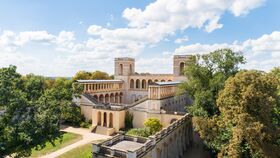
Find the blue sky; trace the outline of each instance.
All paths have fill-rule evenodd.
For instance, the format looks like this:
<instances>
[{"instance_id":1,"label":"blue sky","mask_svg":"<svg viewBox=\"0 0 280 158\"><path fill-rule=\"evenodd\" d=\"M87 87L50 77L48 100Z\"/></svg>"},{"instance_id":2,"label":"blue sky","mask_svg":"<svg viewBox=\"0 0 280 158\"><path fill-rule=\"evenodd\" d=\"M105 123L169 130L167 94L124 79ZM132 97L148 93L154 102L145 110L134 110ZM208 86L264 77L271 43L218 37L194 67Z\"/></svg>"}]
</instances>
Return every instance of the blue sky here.
<instances>
[{"instance_id":1,"label":"blue sky","mask_svg":"<svg viewBox=\"0 0 280 158\"><path fill-rule=\"evenodd\" d=\"M143 0L139 1L131 0L109 0L105 1L87 0L80 1L62 0L58 1L52 0L45 1L31 0L20 0L0 1L0 66L16 65L22 74L33 73L48 76L71 76L81 69L89 71L100 70L113 74L113 57L129 56L136 58L137 72L172 73L172 55L177 54L187 54L206 53L219 48L229 47L237 51L242 51L247 59L247 63L241 67L249 69L258 69L267 71L276 66L280 66L280 10L280 0L214 0L210 2L206 0Z\"/></svg>"}]
</instances>

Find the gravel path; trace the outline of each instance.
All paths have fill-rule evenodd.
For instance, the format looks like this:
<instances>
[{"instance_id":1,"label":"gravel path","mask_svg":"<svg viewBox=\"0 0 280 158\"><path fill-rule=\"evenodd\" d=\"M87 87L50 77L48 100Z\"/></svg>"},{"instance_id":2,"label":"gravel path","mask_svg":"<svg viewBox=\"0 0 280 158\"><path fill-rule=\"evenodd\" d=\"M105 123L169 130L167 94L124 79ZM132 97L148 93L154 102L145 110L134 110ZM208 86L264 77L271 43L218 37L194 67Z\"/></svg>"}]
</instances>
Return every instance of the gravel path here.
<instances>
[{"instance_id":1,"label":"gravel path","mask_svg":"<svg viewBox=\"0 0 280 158\"><path fill-rule=\"evenodd\" d=\"M54 152L47 155L40 157L43 158L54 158L59 156L73 149L78 147L89 143L94 141L107 139L111 137L109 136L92 133L87 129L81 128L67 127L63 127L62 131L77 134L82 135L83 137L83 139L75 143L69 145Z\"/></svg>"}]
</instances>

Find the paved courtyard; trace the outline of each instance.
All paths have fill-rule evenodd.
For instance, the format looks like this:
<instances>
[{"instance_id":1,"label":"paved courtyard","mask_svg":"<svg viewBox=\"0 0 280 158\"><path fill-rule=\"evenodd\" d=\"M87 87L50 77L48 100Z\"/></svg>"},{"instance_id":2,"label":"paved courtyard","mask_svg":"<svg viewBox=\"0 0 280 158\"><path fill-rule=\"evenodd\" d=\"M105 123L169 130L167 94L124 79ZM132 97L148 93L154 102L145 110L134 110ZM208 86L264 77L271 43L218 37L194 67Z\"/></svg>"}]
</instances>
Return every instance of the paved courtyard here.
<instances>
[{"instance_id":1,"label":"paved courtyard","mask_svg":"<svg viewBox=\"0 0 280 158\"><path fill-rule=\"evenodd\" d=\"M58 150L54 152L47 155L40 157L43 158L54 158L59 156L73 149L78 147L89 143L94 141L103 140L110 138L110 136L101 135L99 134L91 133L89 129L80 128L76 128L68 126L62 126L62 130L61 131L77 134L82 135L83 139Z\"/></svg>"}]
</instances>

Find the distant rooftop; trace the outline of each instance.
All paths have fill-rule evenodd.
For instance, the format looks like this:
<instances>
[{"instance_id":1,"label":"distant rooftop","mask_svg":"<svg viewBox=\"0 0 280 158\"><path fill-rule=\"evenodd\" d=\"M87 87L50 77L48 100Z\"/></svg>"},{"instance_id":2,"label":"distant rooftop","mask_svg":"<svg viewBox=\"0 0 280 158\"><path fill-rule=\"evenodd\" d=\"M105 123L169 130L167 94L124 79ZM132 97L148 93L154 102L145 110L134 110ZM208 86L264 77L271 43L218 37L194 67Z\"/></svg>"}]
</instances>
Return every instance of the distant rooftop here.
<instances>
[{"instance_id":1,"label":"distant rooftop","mask_svg":"<svg viewBox=\"0 0 280 158\"><path fill-rule=\"evenodd\" d=\"M80 83L106 83L117 82L121 83L124 81L120 80L76 80Z\"/></svg>"}]
</instances>

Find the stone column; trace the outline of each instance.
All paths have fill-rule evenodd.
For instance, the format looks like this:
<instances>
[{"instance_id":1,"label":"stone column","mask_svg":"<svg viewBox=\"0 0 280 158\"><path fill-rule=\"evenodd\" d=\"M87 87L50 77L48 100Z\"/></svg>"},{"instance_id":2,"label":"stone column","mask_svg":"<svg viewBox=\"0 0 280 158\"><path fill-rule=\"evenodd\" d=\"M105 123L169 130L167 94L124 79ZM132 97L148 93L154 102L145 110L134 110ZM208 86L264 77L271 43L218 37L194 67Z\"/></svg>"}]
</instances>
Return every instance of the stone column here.
<instances>
[{"instance_id":1,"label":"stone column","mask_svg":"<svg viewBox=\"0 0 280 158\"><path fill-rule=\"evenodd\" d=\"M106 119L107 117L106 123L107 121L107 127L109 127L110 119L110 113L109 112L105 114L107 115Z\"/></svg>"},{"instance_id":2,"label":"stone column","mask_svg":"<svg viewBox=\"0 0 280 158\"><path fill-rule=\"evenodd\" d=\"M104 120L104 112L101 112L101 126L103 127L104 122L103 118Z\"/></svg>"}]
</instances>

